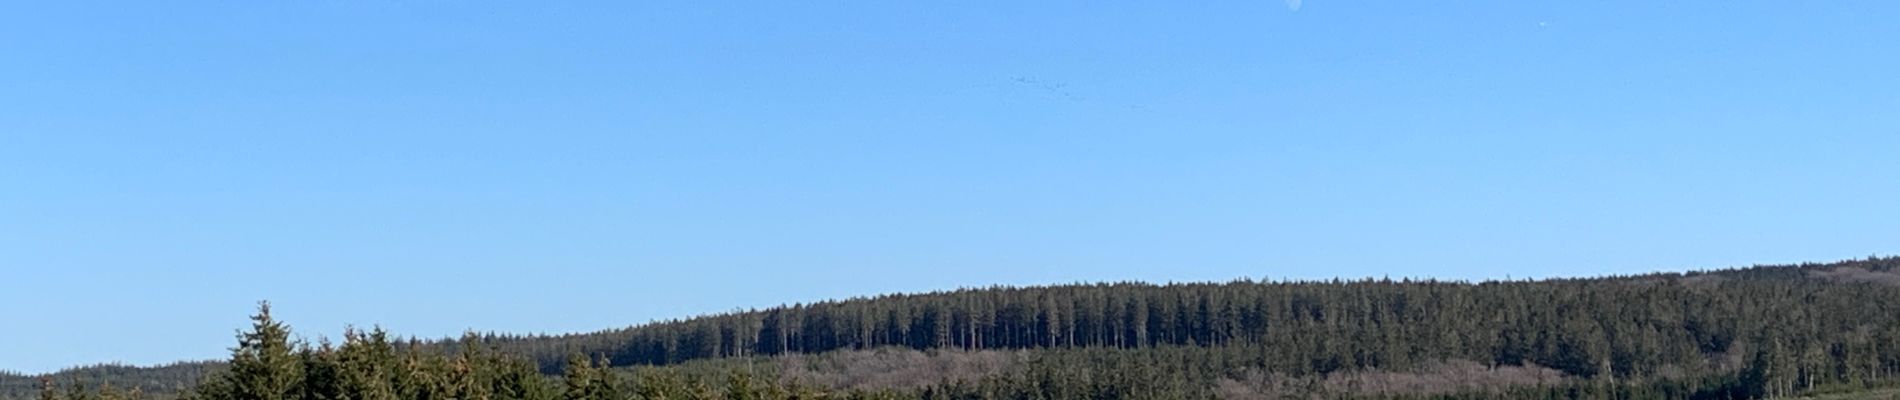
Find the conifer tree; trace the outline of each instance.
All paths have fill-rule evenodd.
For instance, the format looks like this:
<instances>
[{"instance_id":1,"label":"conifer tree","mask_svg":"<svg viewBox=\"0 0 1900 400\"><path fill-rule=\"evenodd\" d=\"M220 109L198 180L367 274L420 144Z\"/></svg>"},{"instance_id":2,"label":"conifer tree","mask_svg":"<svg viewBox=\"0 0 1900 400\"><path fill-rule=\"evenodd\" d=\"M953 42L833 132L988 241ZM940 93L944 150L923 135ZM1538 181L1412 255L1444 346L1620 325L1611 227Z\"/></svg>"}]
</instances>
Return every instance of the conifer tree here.
<instances>
[{"instance_id":1,"label":"conifer tree","mask_svg":"<svg viewBox=\"0 0 1900 400\"><path fill-rule=\"evenodd\" d=\"M352 328L345 331L343 345L337 349L338 357L342 365L338 378L338 383L344 392L349 393L351 400L396 400L396 392L393 385L398 364L392 345L388 340L387 333L379 327L367 333L359 332Z\"/></svg>"},{"instance_id":2,"label":"conifer tree","mask_svg":"<svg viewBox=\"0 0 1900 400\"><path fill-rule=\"evenodd\" d=\"M652 370L644 370L637 376L637 388L634 393L642 400L676 400L685 399L689 397L684 383L675 371L671 370L658 371Z\"/></svg>"},{"instance_id":3,"label":"conifer tree","mask_svg":"<svg viewBox=\"0 0 1900 400\"><path fill-rule=\"evenodd\" d=\"M758 388L755 388L750 376L741 372L728 374L728 381L725 387L725 400L762 400Z\"/></svg>"},{"instance_id":4,"label":"conifer tree","mask_svg":"<svg viewBox=\"0 0 1900 400\"><path fill-rule=\"evenodd\" d=\"M298 354L301 361L303 374L301 396L304 400L348 400L352 398L341 385L341 366L337 358L338 354L327 341L323 341L316 349L306 348L300 350Z\"/></svg>"},{"instance_id":5,"label":"conifer tree","mask_svg":"<svg viewBox=\"0 0 1900 400\"><path fill-rule=\"evenodd\" d=\"M87 390L84 384L75 380L66 385L67 392L64 397L65 400L97 400L97 396L91 391Z\"/></svg>"},{"instance_id":6,"label":"conifer tree","mask_svg":"<svg viewBox=\"0 0 1900 400\"><path fill-rule=\"evenodd\" d=\"M563 377L566 389L564 397L568 400L619 400L618 392L611 378L610 372L603 369L608 363L604 360L596 362L593 358L575 354L570 357L565 369Z\"/></svg>"},{"instance_id":7,"label":"conifer tree","mask_svg":"<svg viewBox=\"0 0 1900 400\"><path fill-rule=\"evenodd\" d=\"M61 400L60 394L59 394L52 378L48 377L42 377L39 379L40 385L38 396L38 400Z\"/></svg>"},{"instance_id":8,"label":"conifer tree","mask_svg":"<svg viewBox=\"0 0 1900 400\"><path fill-rule=\"evenodd\" d=\"M229 377L231 381L231 400L299 400L303 376L302 359L295 353L298 345L292 341L290 328L273 319L269 302L260 302L258 313L252 317L252 329L239 335L239 344L233 351Z\"/></svg>"}]
</instances>

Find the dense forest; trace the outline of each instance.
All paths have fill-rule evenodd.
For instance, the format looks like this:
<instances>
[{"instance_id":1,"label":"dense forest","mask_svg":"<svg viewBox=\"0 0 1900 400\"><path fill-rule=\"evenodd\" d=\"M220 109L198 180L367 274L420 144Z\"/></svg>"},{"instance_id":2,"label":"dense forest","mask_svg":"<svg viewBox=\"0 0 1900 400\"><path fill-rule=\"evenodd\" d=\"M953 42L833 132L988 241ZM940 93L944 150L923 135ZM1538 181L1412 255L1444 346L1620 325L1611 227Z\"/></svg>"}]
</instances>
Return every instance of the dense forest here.
<instances>
[{"instance_id":1,"label":"dense forest","mask_svg":"<svg viewBox=\"0 0 1900 400\"><path fill-rule=\"evenodd\" d=\"M971 399L1202 398L1764 398L1889 386L1900 381L1900 257L1862 260L1702 272L1553 280L1465 282L1394 280L1169 284L1123 283L969 289L801 304L662 322L603 332L554 336L469 335L446 341L394 340L381 331L343 333L341 343L291 343L286 328L263 311L227 362L182 364L157 368L89 367L41 377L0 374L0 399L116 400L146 397L181 397L206 400L383 399L942 398Z\"/></svg>"}]
</instances>

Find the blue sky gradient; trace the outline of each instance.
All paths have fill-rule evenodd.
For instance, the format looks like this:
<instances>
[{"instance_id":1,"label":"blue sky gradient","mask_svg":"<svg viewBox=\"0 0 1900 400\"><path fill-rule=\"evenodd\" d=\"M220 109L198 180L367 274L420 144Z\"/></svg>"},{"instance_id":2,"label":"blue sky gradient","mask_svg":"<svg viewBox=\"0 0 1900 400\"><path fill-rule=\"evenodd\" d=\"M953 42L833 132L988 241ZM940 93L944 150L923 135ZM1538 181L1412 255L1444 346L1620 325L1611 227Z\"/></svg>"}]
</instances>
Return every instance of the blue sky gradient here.
<instances>
[{"instance_id":1,"label":"blue sky gradient","mask_svg":"<svg viewBox=\"0 0 1900 400\"><path fill-rule=\"evenodd\" d=\"M36 372L95 362L145 363L221 357L255 301L268 298L305 336L335 335L347 324L381 324L399 333L447 337L465 330L568 333L777 303L994 284L1390 276L1469 279L1595 275L1850 258L1900 252L1900 51L1900 2L1411 1L1015 2L516 2L407 0L251 2L19 2L0 5L0 308L0 369Z\"/></svg>"}]
</instances>

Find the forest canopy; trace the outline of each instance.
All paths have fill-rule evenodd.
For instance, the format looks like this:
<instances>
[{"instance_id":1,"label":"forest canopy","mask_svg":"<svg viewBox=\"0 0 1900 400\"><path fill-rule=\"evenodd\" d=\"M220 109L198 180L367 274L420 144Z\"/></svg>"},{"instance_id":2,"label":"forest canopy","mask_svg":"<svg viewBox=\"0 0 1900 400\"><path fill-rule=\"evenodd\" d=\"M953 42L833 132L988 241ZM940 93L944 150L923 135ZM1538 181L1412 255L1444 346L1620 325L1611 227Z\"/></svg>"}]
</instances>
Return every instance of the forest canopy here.
<instances>
[{"instance_id":1,"label":"forest canopy","mask_svg":"<svg viewBox=\"0 0 1900 400\"><path fill-rule=\"evenodd\" d=\"M227 361L144 368L96 366L41 376L0 374L0 399L123 400L150 398L213 400L446 399L897 398L1763 398L1894 385L1900 358L1900 257L1863 260L1698 272L1572 279L1470 282L1378 279L1316 282L1118 283L982 288L801 304L668 321L595 333L552 336L469 335L441 341L399 340L380 330L343 332L340 342L301 343L262 305Z\"/></svg>"}]
</instances>

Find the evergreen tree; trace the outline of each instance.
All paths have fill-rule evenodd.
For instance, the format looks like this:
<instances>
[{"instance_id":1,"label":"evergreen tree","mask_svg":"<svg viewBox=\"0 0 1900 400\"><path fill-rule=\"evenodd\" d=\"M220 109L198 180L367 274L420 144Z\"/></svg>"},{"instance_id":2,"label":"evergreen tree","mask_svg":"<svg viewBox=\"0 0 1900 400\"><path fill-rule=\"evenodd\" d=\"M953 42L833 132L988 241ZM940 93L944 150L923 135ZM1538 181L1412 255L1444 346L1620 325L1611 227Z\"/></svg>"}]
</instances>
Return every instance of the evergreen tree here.
<instances>
[{"instance_id":1,"label":"evergreen tree","mask_svg":"<svg viewBox=\"0 0 1900 400\"><path fill-rule=\"evenodd\" d=\"M53 379L49 377L39 377L40 388L37 399L40 400L61 400L61 396L59 394L56 386L53 382Z\"/></svg>"},{"instance_id":2,"label":"evergreen tree","mask_svg":"<svg viewBox=\"0 0 1900 400\"><path fill-rule=\"evenodd\" d=\"M229 377L232 392L228 398L232 400L301 400L301 386L303 382L303 360L297 353L299 345L292 341L290 328L273 319L269 302L260 302L257 314L252 317L252 329L239 335L239 345L234 348Z\"/></svg>"},{"instance_id":3,"label":"evergreen tree","mask_svg":"<svg viewBox=\"0 0 1900 400\"><path fill-rule=\"evenodd\" d=\"M620 400L616 386L611 379L611 372L604 370L606 364L605 360L597 361L590 357L576 354L570 357L563 375L566 400Z\"/></svg>"}]
</instances>

